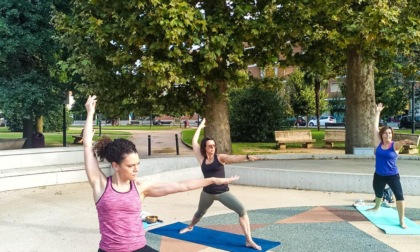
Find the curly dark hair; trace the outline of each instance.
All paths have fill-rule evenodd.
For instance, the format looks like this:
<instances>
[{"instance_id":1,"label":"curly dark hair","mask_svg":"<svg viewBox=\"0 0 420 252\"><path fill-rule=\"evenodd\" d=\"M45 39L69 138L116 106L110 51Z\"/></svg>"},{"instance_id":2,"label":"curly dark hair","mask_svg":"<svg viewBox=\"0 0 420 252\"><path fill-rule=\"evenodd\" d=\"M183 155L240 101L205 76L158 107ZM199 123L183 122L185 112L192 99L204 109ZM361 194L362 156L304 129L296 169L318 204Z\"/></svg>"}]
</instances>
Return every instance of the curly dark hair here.
<instances>
[{"instance_id":1,"label":"curly dark hair","mask_svg":"<svg viewBox=\"0 0 420 252\"><path fill-rule=\"evenodd\" d=\"M214 141L215 140L211 137L204 137L201 142L200 147L200 152L203 157L206 158L206 149L205 151L207 141L212 140ZM215 146L215 154L217 154L217 146Z\"/></svg>"},{"instance_id":2,"label":"curly dark hair","mask_svg":"<svg viewBox=\"0 0 420 252\"><path fill-rule=\"evenodd\" d=\"M113 140L106 136L104 136L98 140L95 145L94 150L101 161L105 160L111 163L114 162L120 164L126 155L133 153L138 153L134 143L126 139L122 139L118 138Z\"/></svg>"}]
</instances>

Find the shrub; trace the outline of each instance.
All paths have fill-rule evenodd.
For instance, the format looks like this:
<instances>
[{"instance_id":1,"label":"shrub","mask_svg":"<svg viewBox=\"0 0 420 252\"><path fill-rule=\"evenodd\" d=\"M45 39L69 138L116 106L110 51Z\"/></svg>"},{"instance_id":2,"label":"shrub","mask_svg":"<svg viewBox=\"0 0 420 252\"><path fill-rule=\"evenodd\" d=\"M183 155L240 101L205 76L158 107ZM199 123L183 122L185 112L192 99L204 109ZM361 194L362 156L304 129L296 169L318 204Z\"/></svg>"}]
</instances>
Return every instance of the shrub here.
<instances>
[{"instance_id":1,"label":"shrub","mask_svg":"<svg viewBox=\"0 0 420 252\"><path fill-rule=\"evenodd\" d=\"M230 119L231 135L232 141L239 142L270 142L274 141L274 131L284 129L290 128L287 119L286 106L283 100L278 94L278 93L271 90L266 90L256 87L253 87L245 89L237 90L230 92Z\"/></svg>"}]
</instances>

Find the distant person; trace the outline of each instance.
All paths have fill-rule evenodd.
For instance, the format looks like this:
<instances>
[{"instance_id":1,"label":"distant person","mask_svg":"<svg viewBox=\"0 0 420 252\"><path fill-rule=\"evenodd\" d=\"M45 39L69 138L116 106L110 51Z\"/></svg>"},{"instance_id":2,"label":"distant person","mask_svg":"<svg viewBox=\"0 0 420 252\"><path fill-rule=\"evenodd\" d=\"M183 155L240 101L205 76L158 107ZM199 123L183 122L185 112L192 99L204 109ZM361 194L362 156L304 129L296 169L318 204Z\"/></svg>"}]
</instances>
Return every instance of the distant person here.
<instances>
[{"instance_id":1,"label":"distant person","mask_svg":"<svg viewBox=\"0 0 420 252\"><path fill-rule=\"evenodd\" d=\"M229 188L227 184L223 184L221 185L211 185L204 187L201 193L197 212L195 213L189 226L179 231L181 234L192 231L194 226L198 223L216 199L224 205L235 212L239 215L239 222L246 238L245 247L251 247L257 250L261 250L261 247L254 242L251 236L250 222L246 210L242 204L233 194L229 192ZM205 127L205 118L203 118L194 135L192 141L194 153L201 167L202 172L205 178L212 177L224 178L225 176L224 164L229 163L235 163L250 160L250 161L259 160L259 158L248 155L235 155L217 154L217 150L215 142L211 137L205 137L201 142L201 147L198 143L201 130Z\"/></svg>"},{"instance_id":2,"label":"distant person","mask_svg":"<svg viewBox=\"0 0 420 252\"><path fill-rule=\"evenodd\" d=\"M93 135L92 131L96 102L96 96L89 96L85 105L87 112L87 117L83 137L85 170L90 184L93 190L93 197L97 208L101 238L98 251L119 251L152 252L157 251L146 244L145 232L141 218L142 203L145 197L159 197L174 193L197 189L212 184L222 185L227 184L238 179L237 176L229 178L210 178L194 180L187 180L179 182L157 183L145 181L140 181L137 177L139 170L139 156L135 146L131 141L124 139L118 139L102 138L93 146L92 139ZM106 177L99 167L97 157L101 160L105 159L111 163L114 173L112 176Z\"/></svg>"},{"instance_id":3,"label":"distant person","mask_svg":"<svg viewBox=\"0 0 420 252\"><path fill-rule=\"evenodd\" d=\"M404 221L404 215L405 215L403 190L401 185L399 171L396 163L398 156L398 154L403 145L411 142L410 140L392 141L394 133L393 129L388 126L384 126L379 130L379 124L380 114L384 107L382 103L376 104L374 126L373 130L374 136L376 161L375 162L375 171L373 181L373 187L375 194L375 206L368 211L377 211L380 209L382 202L386 183L390 187L394 194L396 199L396 204L401 228L405 229L406 225Z\"/></svg>"}]
</instances>

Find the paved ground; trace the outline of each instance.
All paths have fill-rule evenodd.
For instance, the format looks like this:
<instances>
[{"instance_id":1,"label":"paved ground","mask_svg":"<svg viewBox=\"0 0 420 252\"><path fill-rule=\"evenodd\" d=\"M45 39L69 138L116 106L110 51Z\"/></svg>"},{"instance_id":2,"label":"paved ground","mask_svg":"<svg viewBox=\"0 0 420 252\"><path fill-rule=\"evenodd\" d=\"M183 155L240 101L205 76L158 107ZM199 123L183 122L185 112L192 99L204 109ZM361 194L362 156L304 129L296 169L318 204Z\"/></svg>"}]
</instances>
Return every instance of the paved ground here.
<instances>
[{"instance_id":1,"label":"paved ground","mask_svg":"<svg viewBox=\"0 0 420 252\"><path fill-rule=\"evenodd\" d=\"M231 185L231 190L246 206L251 219L253 236L282 242L281 246L273 249L273 251L417 251L420 246L420 236L393 236L385 234L362 216L350 205L360 198L369 203L373 198L373 194L321 192L317 191L292 190ZM100 240L97 216L90 188L87 182L12 191L0 192L0 251L96 251ZM197 207L200 190L171 195L161 198L147 198L144 203L144 210L157 215L164 221L163 225L180 221L188 223ZM210 208L205 218L198 224L203 226L235 233L240 233L237 217L228 209L217 202ZM148 233L149 245L161 251L175 252L194 251L218 251L211 248L158 236ZM420 224L420 196L406 196L407 217ZM174 148L164 139L171 139L172 130L167 138L163 132L150 132L157 140L155 144L157 148L160 142L162 148ZM144 136L140 136L133 139L139 148L140 155L148 157ZM288 161L288 167L307 167L308 164L300 160ZM339 164L350 169L358 166L356 161L349 160ZM165 151L158 151L151 157L170 156L176 157L176 153L159 154ZM192 155L191 149L186 148L181 151L182 155ZM184 147L180 144L180 150ZM259 162L253 162L257 166Z\"/></svg>"}]
</instances>

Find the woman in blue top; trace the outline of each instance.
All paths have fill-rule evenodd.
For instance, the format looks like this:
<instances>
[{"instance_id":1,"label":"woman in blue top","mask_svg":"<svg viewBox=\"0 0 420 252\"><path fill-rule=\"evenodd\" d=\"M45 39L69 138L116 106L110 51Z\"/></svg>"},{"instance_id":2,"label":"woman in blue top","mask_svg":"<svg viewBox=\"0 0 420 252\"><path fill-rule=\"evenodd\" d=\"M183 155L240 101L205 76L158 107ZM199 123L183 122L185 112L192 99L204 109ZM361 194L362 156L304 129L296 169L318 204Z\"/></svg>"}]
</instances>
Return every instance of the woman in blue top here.
<instances>
[{"instance_id":1,"label":"woman in blue top","mask_svg":"<svg viewBox=\"0 0 420 252\"><path fill-rule=\"evenodd\" d=\"M409 143L411 140L393 141L392 140L394 132L392 128L388 126L384 126L379 130L379 124L380 114L384 107L382 103L376 104L374 127L373 132L374 130L375 154L376 158L375 165L375 171L373 181L373 187L375 194L375 206L369 211L377 211L381 206L383 195L386 184L388 184L391 189L394 193L396 200L397 209L399 216L399 220L401 228L406 228L404 221L404 199L403 192L400 180L399 171L396 163L399 151L403 145Z\"/></svg>"}]
</instances>

